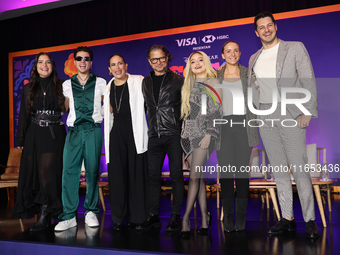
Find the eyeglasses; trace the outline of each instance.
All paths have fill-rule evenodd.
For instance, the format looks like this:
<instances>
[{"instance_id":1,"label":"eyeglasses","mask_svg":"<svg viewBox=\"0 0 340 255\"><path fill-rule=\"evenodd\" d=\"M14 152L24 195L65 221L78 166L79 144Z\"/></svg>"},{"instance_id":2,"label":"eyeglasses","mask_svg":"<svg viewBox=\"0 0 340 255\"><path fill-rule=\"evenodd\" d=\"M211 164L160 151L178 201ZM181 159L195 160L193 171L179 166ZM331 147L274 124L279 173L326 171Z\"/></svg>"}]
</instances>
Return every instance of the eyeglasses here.
<instances>
[{"instance_id":1,"label":"eyeglasses","mask_svg":"<svg viewBox=\"0 0 340 255\"><path fill-rule=\"evenodd\" d=\"M165 57L155 58L150 59L150 61L152 64L156 64L158 61L163 62L167 61L166 60L166 57L164 56Z\"/></svg>"},{"instance_id":2,"label":"eyeglasses","mask_svg":"<svg viewBox=\"0 0 340 255\"><path fill-rule=\"evenodd\" d=\"M86 62L91 60L91 58L87 56L85 57L79 56L74 59L79 62L83 60L86 61Z\"/></svg>"}]
</instances>

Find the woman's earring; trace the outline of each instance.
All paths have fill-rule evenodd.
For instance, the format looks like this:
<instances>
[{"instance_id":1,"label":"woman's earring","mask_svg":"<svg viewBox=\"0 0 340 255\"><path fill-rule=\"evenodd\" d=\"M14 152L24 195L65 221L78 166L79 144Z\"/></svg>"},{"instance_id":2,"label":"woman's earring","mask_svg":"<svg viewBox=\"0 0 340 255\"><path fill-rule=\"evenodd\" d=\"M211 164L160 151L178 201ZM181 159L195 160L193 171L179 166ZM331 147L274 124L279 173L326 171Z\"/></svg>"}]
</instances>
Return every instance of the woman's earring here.
<instances>
[{"instance_id":1,"label":"woman's earring","mask_svg":"<svg viewBox=\"0 0 340 255\"><path fill-rule=\"evenodd\" d=\"M109 75L112 75L112 72L110 70Z\"/></svg>"}]
</instances>

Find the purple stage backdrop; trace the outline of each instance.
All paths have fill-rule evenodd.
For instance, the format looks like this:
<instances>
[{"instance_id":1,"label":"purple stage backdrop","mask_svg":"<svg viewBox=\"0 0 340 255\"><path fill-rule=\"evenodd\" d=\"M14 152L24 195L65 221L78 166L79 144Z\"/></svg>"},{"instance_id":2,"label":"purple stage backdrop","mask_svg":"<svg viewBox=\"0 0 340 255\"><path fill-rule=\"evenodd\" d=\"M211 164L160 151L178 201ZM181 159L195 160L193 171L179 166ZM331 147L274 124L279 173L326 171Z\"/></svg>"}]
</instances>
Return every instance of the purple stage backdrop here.
<instances>
[{"instance_id":1,"label":"purple stage backdrop","mask_svg":"<svg viewBox=\"0 0 340 255\"><path fill-rule=\"evenodd\" d=\"M318 147L327 147L327 155L328 163L334 165L340 163L339 133L340 119L338 112L340 104L336 96L340 94L340 80L339 67L340 52L339 48L340 36L339 30L340 18L340 11L277 20L278 30L278 37L286 41L303 41L310 55L317 80L319 118L311 120L311 124L307 129L307 144L316 143ZM218 68L224 61L221 56L221 47L226 40L236 40L239 44L242 52L240 63L247 67L250 56L262 47L260 40L255 34L253 24L246 24L191 32L174 34L135 40L125 41L92 46L94 56L92 72L109 80L108 61L111 54L118 53L124 56L128 64L128 72L132 74L140 74L146 77L151 69L146 58L147 49L153 44L163 44L168 48L174 57L170 65L171 69L182 75L188 57L193 51L202 50L210 57L213 67ZM13 57L13 83L14 135L16 134L21 92L24 85L28 83L33 62L34 55ZM57 65L59 77L63 79L67 79L74 74L76 70L73 64L73 49L50 52ZM331 178L340 178L339 173L331 173ZM165 162L164 171L169 168Z\"/></svg>"}]
</instances>

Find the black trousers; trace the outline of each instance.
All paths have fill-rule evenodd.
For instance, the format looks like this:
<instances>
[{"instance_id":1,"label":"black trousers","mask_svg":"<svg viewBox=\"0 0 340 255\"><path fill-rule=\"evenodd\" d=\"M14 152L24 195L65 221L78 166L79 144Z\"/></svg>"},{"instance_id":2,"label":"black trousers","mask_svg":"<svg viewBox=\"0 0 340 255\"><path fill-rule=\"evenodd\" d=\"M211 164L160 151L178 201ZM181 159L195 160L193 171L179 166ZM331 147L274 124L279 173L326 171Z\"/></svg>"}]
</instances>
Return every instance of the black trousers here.
<instances>
[{"instance_id":1,"label":"black trousers","mask_svg":"<svg viewBox=\"0 0 340 255\"><path fill-rule=\"evenodd\" d=\"M231 115L229 116L223 116L224 119L228 120L227 124L222 125L221 144L220 150L217 153L218 162L219 166L232 166L236 167L235 173L229 171L220 173L220 178L222 197L224 199L233 199L234 193L234 176L235 178L237 198L245 199L248 198L249 184L249 172L241 172L241 166L249 166L250 157L252 148L248 145L248 137L246 128L241 124L233 124L232 128L230 125L232 119L233 123L237 122L240 123L245 119L245 115Z\"/></svg>"},{"instance_id":2,"label":"black trousers","mask_svg":"<svg viewBox=\"0 0 340 255\"><path fill-rule=\"evenodd\" d=\"M147 179L147 168L146 153L138 154L137 153L135 145L131 122L114 122L110 135L110 162L108 165L108 172L109 188L111 215L113 223L122 223L126 220L132 223L140 223L146 220L147 216L147 189L146 185Z\"/></svg>"},{"instance_id":3,"label":"black trousers","mask_svg":"<svg viewBox=\"0 0 340 255\"><path fill-rule=\"evenodd\" d=\"M159 208L159 203L161 187L161 174L165 156L167 153L169 160L170 175L172 182L173 202L172 213L180 215L181 207L183 203L184 187L183 173L182 166L182 149L180 143L180 135L173 135L175 136L153 137L149 138L147 155L148 157L148 188L149 210L149 214L158 214Z\"/></svg>"}]
</instances>

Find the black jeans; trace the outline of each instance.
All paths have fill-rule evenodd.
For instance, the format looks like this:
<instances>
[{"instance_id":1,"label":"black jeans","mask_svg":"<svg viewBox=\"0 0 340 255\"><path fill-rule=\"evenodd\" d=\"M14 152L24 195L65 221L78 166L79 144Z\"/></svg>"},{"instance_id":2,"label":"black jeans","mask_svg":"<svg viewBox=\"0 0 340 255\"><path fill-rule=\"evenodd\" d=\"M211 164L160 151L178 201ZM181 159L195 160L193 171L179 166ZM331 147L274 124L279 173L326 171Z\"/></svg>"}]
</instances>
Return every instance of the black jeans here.
<instances>
[{"instance_id":1,"label":"black jeans","mask_svg":"<svg viewBox=\"0 0 340 255\"><path fill-rule=\"evenodd\" d=\"M149 138L147 155L148 165L148 184L149 206L149 214L158 214L161 186L161 176L162 168L165 156L167 153L169 160L170 176L172 180L173 204L172 213L180 215L181 207L183 203L184 187L183 173L182 166L182 150L180 142L180 135L176 135L172 136L154 137Z\"/></svg>"},{"instance_id":2,"label":"black jeans","mask_svg":"<svg viewBox=\"0 0 340 255\"><path fill-rule=\"evenodd\" d=\"M233 199L234 193L234 175L235 173L235 178L237 198L241 198L244 199L248 198L249 182L249 173L240 171L242 166L249 166L250 157L252 149L248 144L248 140L247 129L241 124L234 124L231 128L230 124L232 119L234 123L236 122L240 123L245 119L245 115L232 115L228 116L223 116L224 119L228 120L228 123L223 125L221 130L222 134L221 141L221 145L220 149L217 153L218 163L221 167L230 165L236 167L236 172L221 172L220 175L221 190L223 199ZM248 124L245 122L246 126Z\"/></svg>"}]
</instances>

